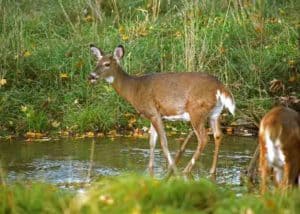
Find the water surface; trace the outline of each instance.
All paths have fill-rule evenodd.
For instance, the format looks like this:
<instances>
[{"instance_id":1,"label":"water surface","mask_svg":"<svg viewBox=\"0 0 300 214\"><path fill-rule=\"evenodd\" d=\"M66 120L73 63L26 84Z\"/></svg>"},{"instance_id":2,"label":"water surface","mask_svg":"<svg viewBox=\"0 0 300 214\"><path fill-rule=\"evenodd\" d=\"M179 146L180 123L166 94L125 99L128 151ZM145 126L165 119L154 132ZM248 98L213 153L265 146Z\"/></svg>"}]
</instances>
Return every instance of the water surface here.
<instances>
[{"instance_id":1,"label":"water surface","mask_svg":"<svg viewBox=\"0 0 300 214\"><path fill-rule=\"evenodd\" d=\"M63 185L70 183L84 183L102 176L113 176L125 173L139 173L146 174L149 157L149 148L148 139L122 138L108 139L110 138L99 138L97 139L82 139L78 140L68 139L58 141L40 142L0 142L0 161L4 178L6 182L22 181L44 181L56 184ZM245 170L256 147L256 138L229 136L225 136L222 142L217 170L217 183L240 184L240 174ZM211 165L214 145L211 138L204 152L197 163L193 171L194 178L207 177ZM156 177L163 177L166 170L166 162L158 142L155 152L155 173ZM180 162L179 167L182 170L192 156L197 143L195 138L192 138L186 151ZM180 144L179 140L175 138L169 138L169 148L174 156Z\"/></svg>"}]
</instances>

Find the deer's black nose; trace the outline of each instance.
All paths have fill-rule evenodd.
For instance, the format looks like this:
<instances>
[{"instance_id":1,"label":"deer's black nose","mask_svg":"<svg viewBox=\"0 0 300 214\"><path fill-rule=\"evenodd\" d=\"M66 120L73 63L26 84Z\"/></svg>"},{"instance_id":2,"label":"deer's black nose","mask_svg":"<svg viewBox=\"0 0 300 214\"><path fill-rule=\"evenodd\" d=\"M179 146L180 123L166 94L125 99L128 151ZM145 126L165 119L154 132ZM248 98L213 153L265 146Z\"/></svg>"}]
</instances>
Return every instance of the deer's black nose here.
<instances>
[{"instance_id":1,"label":"deer's black nose","mask_svg":"<svg viewBox=\"0 0 300 214\"><path fill-rule=\"evenodd\" d=\"M98 79L98 75L96 73L92 72L92 74L91 72L88 78L90 80L94 80Z\"/></svg>"}]
</instances>

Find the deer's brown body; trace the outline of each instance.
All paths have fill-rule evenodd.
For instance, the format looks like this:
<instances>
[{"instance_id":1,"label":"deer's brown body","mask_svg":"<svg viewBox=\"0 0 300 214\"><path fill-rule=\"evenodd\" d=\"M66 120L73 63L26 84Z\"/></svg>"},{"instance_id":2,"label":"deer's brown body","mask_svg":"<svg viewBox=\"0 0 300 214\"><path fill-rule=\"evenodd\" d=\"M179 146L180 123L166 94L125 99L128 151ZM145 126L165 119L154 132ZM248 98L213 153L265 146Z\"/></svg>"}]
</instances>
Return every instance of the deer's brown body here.
<instances>
[{"instance_id":1,"label":"deer's brown body","mask_svg":"<svg viewBox=\"0 0 300 214\"><path fill-rule=\"evenodd\" d=\"M259 134L260 156L261 189L262 193L266 191L266 184L268 177L269 170L273 168L274 174L274 178L277 184L281 187L286 187L289 185L299 184L300 180L300 114L292 109L285 107L275 107L265 115L261 121Z\"/></svg>"},{"instance_id":2,"label":"deer's brown body","mask_svg":"<svg viewBox=\"0 0 300 214\"><path fill-rule=\"evenodd\" d=\"M165 73L151 74L138 77L129 76L125 73L117 73L119 74L114 76L114 81L112 85L119 95L123 97L134 106L136 110L147 118L151 117L158 113L162 116L169 116L180 115L185 112L192 113L194 109L203 109L209 116L209 111L215 107L217 89L228 94L227 90L224 87L217 79L210 75L199 73Z\"/></svg>"},{"instance_id":3,"label":"deer's brown body","mask_svg":"<svg viewBox=\"0 0 300 214\"><path fill-rule=\"evenodd\" d=\"M224 106L227 107L233 114L235 106L233 98L231 94L218 79L208 74L194 72L188 73L165 73L151 74L137 77L131 76L124 72L118 61L123 57L124 51L122 46L117 47L113 55L106 55L98 48L92 46L91 49L98 59L98 63L96 69L91 73L90 78L93 82L97 79L104 79L112 85L119 95L123 97L130 103L131 103L138 112L151 121L150 136L150 158L149 167L151 174L153 173L154 151L157 138L160 138L162 148L168 162L169 166L175 170L175 164L168 149L166 135L162 119L173 120L183 120L190 121L198 139L198 147L193 157L185 169L185 172L190 172L192 168L206 144L205 120L210 116L210 124L214 134L216 147L211 172L215 173L219 147L221 140L221 131L219 125L219 116Z\"/></svg>"}]
</instances>

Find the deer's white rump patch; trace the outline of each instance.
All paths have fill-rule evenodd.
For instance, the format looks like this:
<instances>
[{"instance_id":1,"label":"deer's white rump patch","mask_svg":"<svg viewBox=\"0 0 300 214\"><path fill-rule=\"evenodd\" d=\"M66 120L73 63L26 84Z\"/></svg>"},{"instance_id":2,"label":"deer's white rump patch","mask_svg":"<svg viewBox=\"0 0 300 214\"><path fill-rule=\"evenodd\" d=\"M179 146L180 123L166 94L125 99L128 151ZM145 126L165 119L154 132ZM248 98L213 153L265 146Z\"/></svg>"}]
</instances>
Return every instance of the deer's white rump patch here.
<instances>
[{"instance_id":1,"label":"deer's white rump patch","mask_svg":"<svg viewBox=\"0 0 300 214\"><path fill-rule=\"evenodd\" d=\"M226 94L220 92L220 90L217 90L216 96L217 100L217 102L216 106L221 105L223 109L223 106L225 106L229 111L232 115L234 115L235 109L235 103L234 101L230 96L226 96Z\"/></svg>"}]
</instances>

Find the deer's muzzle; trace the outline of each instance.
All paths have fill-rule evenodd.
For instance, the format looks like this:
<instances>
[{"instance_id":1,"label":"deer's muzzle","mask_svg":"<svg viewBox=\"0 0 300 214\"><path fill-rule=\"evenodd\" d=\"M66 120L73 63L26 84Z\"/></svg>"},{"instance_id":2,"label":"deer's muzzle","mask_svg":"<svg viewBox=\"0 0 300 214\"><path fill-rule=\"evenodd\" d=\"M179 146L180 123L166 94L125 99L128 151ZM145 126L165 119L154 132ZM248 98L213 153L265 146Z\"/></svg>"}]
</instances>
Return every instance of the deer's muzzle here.
<instances>
[{"instance_id":1,"label":"deer's muzzle","mask_svg":"<svg viewBox=\"0 0 300 214\"><path fill-rule=\"evenodd\" d=\"M94 83L96 82L99 77L96 73L92 72L92 74L91 72L88 78L89 82Z\"/></svg>"}]
</instances>

